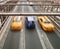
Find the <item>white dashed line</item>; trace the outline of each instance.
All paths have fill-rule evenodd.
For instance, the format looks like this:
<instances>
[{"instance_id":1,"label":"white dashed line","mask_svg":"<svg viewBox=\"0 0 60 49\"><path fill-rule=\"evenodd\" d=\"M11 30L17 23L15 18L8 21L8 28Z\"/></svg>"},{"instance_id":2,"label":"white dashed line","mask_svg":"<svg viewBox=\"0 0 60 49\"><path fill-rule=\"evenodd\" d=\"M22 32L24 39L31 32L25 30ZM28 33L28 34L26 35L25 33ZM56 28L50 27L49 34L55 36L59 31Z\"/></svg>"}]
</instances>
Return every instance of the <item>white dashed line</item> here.
<instances>
[{"instance_id":1,"label":"white dashed line","mask_svg":"<svg viewBox=\"0 0 60 49\"><path fill-rule=\"evenodd\" d=\"M37 33L39 37L41 44L43 48L44 49L46 49L46 46L45 45L42 37L44 36L42 34L41 36L39 29L37 27L37 23L36 26Z\"/></svg>"}]
</instances>

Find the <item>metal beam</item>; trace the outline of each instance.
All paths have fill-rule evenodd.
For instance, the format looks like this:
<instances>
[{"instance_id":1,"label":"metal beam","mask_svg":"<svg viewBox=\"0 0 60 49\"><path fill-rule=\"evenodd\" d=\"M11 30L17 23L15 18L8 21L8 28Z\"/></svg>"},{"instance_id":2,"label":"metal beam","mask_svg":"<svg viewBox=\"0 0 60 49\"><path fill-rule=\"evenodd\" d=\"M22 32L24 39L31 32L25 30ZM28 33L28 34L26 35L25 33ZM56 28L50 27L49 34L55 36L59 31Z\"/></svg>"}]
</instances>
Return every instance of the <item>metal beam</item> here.
<instances>
[{"instance_id":1,"label":"metal beam","mask_svg":"<svg viewBox=\"0 0 60 49\"><path fill-rule=\"evenodd\" d=\"M60 16L60 13L0 13L0 16Z\"/></svg>"},{"instance_id":2,"label":"metal beam","mask_svg":"<svg viewBox=\"0 0 60 49\"><path fill-rule=\"evenodd\" d=\"M35 1L46 2L52 2L54 0L50 1L52 0L28 0L31 1ZM25 1L26 2L28 1L22 0L18 0L23 2ZM16 0L9 0L12 1L18 1Z\"/></svg>"},{"instance_id":3,"label":"metal beam","mask_svg":"<svg viewBox=\"0 0 60 49\"><path fill-rule=\"evenodd\" d=\"M25 4L19 3L21 4L12 3L4 4L0 4L0 6L60 6L60 4L55 4L49 3L45 4L47 3L40 3L42 2L37 3L36 1L36 3L32 2L27 3L29 4Z\"/></svg>"}]
</instances>

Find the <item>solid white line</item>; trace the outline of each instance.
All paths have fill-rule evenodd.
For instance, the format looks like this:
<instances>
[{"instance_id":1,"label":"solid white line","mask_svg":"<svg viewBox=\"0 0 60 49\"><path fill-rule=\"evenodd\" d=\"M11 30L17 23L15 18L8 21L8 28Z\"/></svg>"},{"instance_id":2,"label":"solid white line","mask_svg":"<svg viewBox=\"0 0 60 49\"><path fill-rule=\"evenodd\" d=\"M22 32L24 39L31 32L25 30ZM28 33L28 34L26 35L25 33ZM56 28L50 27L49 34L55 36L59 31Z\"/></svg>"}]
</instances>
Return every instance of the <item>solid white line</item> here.
<instances>
[{"instance_id":1,"label":"solid white line","mask_svg":"<svg viewBox=\"0 0 60 49\"><path fill-rule=\"evenodd\" d=\"M36 27L37 33L39 37L39 39L43 48L44 49L46 49L46 47L43 40L38 28L37 29L37 24L36 22ZM30 11L28 12L34 12L33 8L29 6L28 7ZM38 18L36 16L33 17ZM37 23L37 18L36 21Z\"/></svg>"},{"instance_id":2,"label":"solid white line","mask_svg":"<svg viewBox=\"0 0 60 49\"><path fill-rule=\"evenodd\" d=\"M6 25L3 31L2 32L2 33L0 37L0 49L2 49L5 41L8 33L5 32L11 20L12 16L11 15L8 19L6 24L4 25ZM8 20L9 20L9 21L8 22Z\"/></svg>"},{"instance_id":3,"label":"solid white line","mask_svg":"<svg viewBox=\"0 0 60 49\"><path fill-rule=\"evenodd\" d=\"M41 32L40 33L38 27L37 27L37 23L36 23L36 30L39 37L39 40L40 40L41 44L42 45L43 49L46 49L46 47L43 40L43 38L42 38L43 34L41 35ZM37 22L37 21L36 21Z\"/></svg>"},{"instance_id":4,"label":"solid white line","mask_svg":"<svg viewBox=\"0 0 60 49\"><path fill-rule=\"evenodd\" d=\"M54 31L57 35L60 39L60 29L59 31L57 27L55 27L58 32Z\"/></svg>"},{"instance_id":5,"label":"solid white line","mask_svg":"<svg viewBox=\"0 0 60 49\"><path fill-rule=\"evenodd\" d=\"M43 49L54 49L49 40L46 34L43 30L39 30L38 25L37 27L37 23L36 24L36 29L40 40L43 47ZM37 19L36 17L36 23L37 21Z\"/></svg>"},{"instance_id":6,"label":"solid white line","mask_svg":"<svg viewBox=\"0 0 60 49\"><path fill-rule=\"evenodd\" d=\"M43 30L39 30L38 26L37 29L38 33L39 32L38 36L40 33L40 37L41 35L43 42L44 40L45 47L44 45L42 46L47 48L45 49L54 49L49 40L46 34Z\"/></svg>"},{"instance_id":7,"label":"solid white line","mask_svg":"<svg viewBox=\"0 0 60 49\"><path fill-rule=\"evenodd\" d=\"M11 12L16 12L16 11L18 7L19 6L15 6L14 10ZM20 2L17 2L17 4L20 4Z\"/></svg>"},{"instance_id":8,"label":"solid white line","mask_svg":"<svg viewBox=\"0 0 60 49\"><path fill-rule=\"evenodd\" d=\"M40 39L42 44L43 48L45 47L47 49L54 49L49 40L46 34L43 30L39 30L38 26L36 29L38 33L39 37L40 38L42 39ZM39 34L40 34L41 35L39 35Z\"/></svg>"},{"instance_id":9,"label":"solid white line","mask_svg":"<svg viewBox=\"0 0 60 49\"><path fill-rule=\"evenodd\" d=\"M25 49L25 23L24 25L25 20L25 16L23 20L24 20L23 22L24 26L23 25L24 31L24 49Z\"/></svg>"},{"instance_id":10,"label":"solid white line","mask_svg":"<svg viewBox=\"0 0 60 49\"><path fill-rule=\"evenodd\" d=\"M25 49L25 33L24 22L24 17L23 19L22 22L23 20L23 25L22 29L20 33L20 40L19 45L19 49Z\"/></svg>"},{"instance_id":11,"label":"solid white line","mask_svg":"<svg viewBox=\"0 0 60 49\"><path fill-rule=\"evenodd\" d=\"M41 31L43 30L40 30L36 27L37 32L40 40L43 47L43 49L54 49L51 44L47 36L44 32ZM41 32L42 32L42 33L41 34Z\"/></svg>"},{"instance_id":12,"label":"solid white line","mask_svg":"<svg viewBox=\"0 0 60 49\"><path fill-rule=\"evenodd\" d=\"M23 28L20 33L20 42L19 46L20 44L19 49L24 49L24 37Z\"/></svg>"},{"instance_id":13,"label":"solid white line","mask_svg":"<svg viewBox=\"0 0 60 49\"><path fill-rule=\"evenodd\" d=\"M37 23L36 24L36 30L39 37L39 39L43 48L44 49L46 49L46 47L43 40L41 35L37 26ZM34 12L33 8L29 6L29 8L30 12ZM34 16L36 20L36 22L37 22L37 18L38 17Z\"/></svg>"},{"instance_id":14,"label":"solid white line","mask_svg":"<svg viewBox=\"0 0 60 49\"><path fill-rule=\"evenodd\" d=\"M47 48L48 49L54 49L47 36L45 32L43 32L43 36L44 34L43 39L45 42L44 42Z\"/></svg>"},{"instance_id":15,"label":"solid white line","mask_svg":"<svg viewBox=\"0 0 60 49\"><path fill-rule=\"evenodd\" d=\"M10 23L12 17L10 16L8 20L10 21L6 24L5 23L6 26L2 32L3 32L0 37L0 42L2 38L4 34L4 31L5 33L7 26L8 28L8 24Z\"/></svg>"}]
</instances>

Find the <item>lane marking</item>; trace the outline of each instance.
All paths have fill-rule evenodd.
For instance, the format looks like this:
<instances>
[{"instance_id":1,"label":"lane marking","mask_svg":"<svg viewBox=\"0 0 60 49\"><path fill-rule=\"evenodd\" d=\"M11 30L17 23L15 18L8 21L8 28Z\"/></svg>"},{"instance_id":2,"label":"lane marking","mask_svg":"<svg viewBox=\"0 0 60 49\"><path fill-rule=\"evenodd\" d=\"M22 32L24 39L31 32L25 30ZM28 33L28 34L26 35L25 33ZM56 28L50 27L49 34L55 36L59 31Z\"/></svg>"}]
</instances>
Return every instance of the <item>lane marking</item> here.
<instances>
[{"instance_id":1,"label":"lane marking","mask_svg":"<svg viewBox=\"0 0 60 49\"><path fill-rule=\"evenodd\" d=\"M25 49L25 32L24 21L24 17L23 19L23 27L20 33L21 37L20 35L20 43L19 41L20 45L19 43L19 49Z\"/></svg>"},{"instance_id":2,"label":"lane marking","mask_svg":"<svg viewBox=\"0 0 60 49\"><path fill-rule=\"evenodd\" d=\"M4 34L4 32L5 32L7 28L9 23L10 23L12 17L11 16L7 19L9 20L7 24L4 24L7 26L3 29L5 30L1 32L3 32L0 37L0 42Z\"/></svg>"},{"instance_id":3,"label":"lane marking","mask_svg":"<svg viewBox=\"0 0 60 49\"><path fill-rule=\"evenodd\" d=\"M56 32L54 29L54 31L57 35L60 39L60 30L57 29L57 26L56 28ZM58 32L57 33L57 31L58 31Z\"/></svg>"},{"instance_id":4,"label":"lane marking","mask_svg":"<svg viewBox=\"0 0 60 49\"><path fill-rule=\"evenodd\" d=\"M46 49L46 46L45 45L42 37L43 37L43 33L41 36L41 32L39 32L39 30L37 26L37 18L36 20L36 30L39 37L39 39L43 48L44 49ZM35 16L35 18L36 18L36 17Z\"/></svg>"},{"instance_id":5,"label":"lane marking","mask_svg":"<svg viewBox=\"0 0 60 49\"><path fill-rule=\"evenodd\" d=\"M36 24L36 29L38 33L40 39L41 38L42 41L41 41L43 48L45 47L47 49L54 49L49 40L45 32L44 31L39 29L37 24L38 24L37 22ZM36 23L37 21L37 19L36 17ZM41 36L41 37L40 38L40 36Z\"/></svg>"},{"instance_id":6,"label":"lane marking","mask_svg":"<svg viewBox=\"0 0 60 49\"><path fill-rule=\"evenodd\" d=\"M36 26L37 33L39 37L39 39L43 48L44 49L46 49L46 47L43 40L38 28L37 27L37 23ZM29 12L34 12L33 8L30 6L28 6L29 10ZM37 17L35 16L34 16L35 18ZM37 19L36 20L37 22Z\"/></svg>"},{"instance_id":7,"label":"lane marking","mask_svg":"<svg viewBox=\"0 0 60 49\"><path fill-rule=\"evenodd\" d=\"M2 32L1 36L0 37L0 49L2 49L5 41L8 34L8 31L7 33L5 32L12 18L12 16L10 16L6 22L8 23L4 25L6 25L3 31ZM8 22L8 20L9 20L9 21Z\"/></svg>"},{"instance_id":8,"label":"lane marking","mask_svg":"<svg viewBox=\"0 0 60 49\"><path fill-rule=\"evenodd\" d=\"M14 10L11 12L16 12L19 6L15 6ZM17 2L17 4L20 4L20 2Z\"/></svg>"}]
</instances>

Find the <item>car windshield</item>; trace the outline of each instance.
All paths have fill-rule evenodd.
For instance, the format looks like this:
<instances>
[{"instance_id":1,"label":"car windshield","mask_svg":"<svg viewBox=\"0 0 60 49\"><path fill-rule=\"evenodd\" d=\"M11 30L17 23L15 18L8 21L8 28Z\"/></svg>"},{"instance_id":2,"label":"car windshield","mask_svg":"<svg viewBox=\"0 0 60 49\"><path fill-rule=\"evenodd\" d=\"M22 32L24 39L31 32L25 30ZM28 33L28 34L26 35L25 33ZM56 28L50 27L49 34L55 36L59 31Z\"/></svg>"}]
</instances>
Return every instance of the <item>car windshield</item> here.
<instances>
[{"instance_id":1,"label":"car windshield","mask_svg":"<svg viewBox=\"0 0 60 49\"><path fill-rule=\"evenodd\" d=\"M32 17L28 17L28 21L34 21L34 18Z\"/></svg>"}]
</instances>

